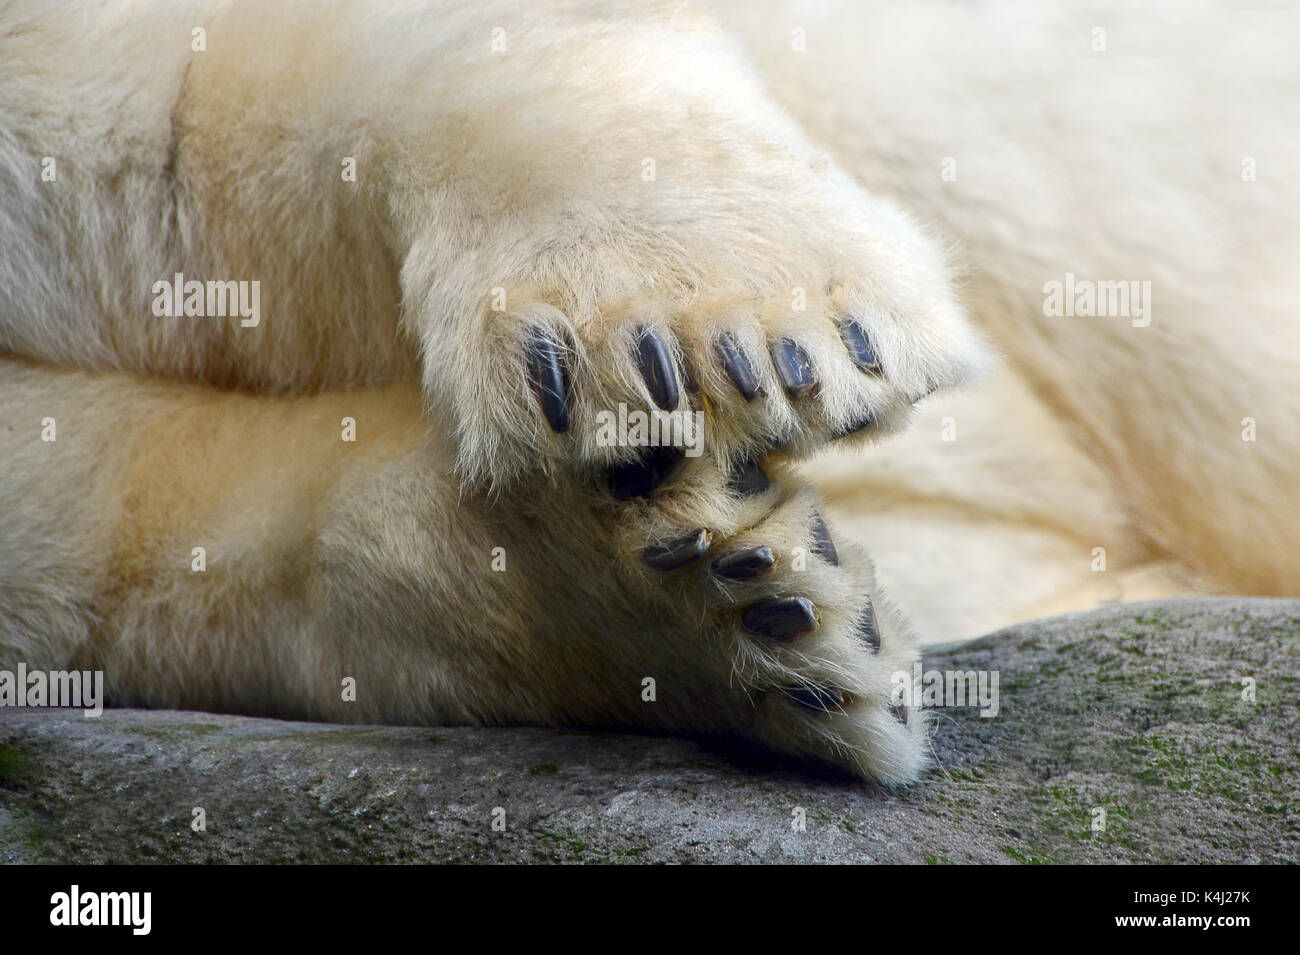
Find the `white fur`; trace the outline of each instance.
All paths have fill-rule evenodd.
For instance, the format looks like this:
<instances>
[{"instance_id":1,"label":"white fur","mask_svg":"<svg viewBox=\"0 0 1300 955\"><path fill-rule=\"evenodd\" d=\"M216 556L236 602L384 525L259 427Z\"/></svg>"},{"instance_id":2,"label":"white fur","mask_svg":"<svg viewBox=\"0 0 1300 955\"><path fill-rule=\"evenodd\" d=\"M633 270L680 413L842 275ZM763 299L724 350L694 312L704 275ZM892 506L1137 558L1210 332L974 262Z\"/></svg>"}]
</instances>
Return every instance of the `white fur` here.
<instances>
[{"instance_id":1,"label":"white fur","mask_svg":"<svg viewBox=\"0 0 1300 955\"><path fill-rule=\"evenodd\" d=\"M871 546L888 589L928 640L965 635L1032 614L1121 597L1206 589L1285 593L1295 581L1297 492L1294 186L1279 168L1296 144L1296 98L1267 13L1232 22L1111 8L947 4L721 4L708 14L677 4L335 3L0 3L0 387L8 420L0 435L0 664L102 666L113 701L347 720L628 724L749 734L785 752L817 754L867 776L903 782L922 768L923 715L901 727L886 710L891 672L911 665L913 643L846 528ZM629 453L592 440L598 410L649 401L629 346L642 325L656 326L699 377L709 450L651 499L611 505L596 476ZM926 399L912 432L811 465L835 512L841 563L793 570L797 548L807 552L816 497L787 465L869 410L878 436L900 427L917 397L985 370L988 353L960 303L949 245L959 246L961 296L1006 363L972 391ZM1153 323L1044 317L1042 285L1065 274L1153 282ZM642 551L696 526L712 531L713 552L772 545L779 566L762 582L721 586L703 565L666 576L645 567ZM262 282L262 321L152 317L150 288L175 274ZM536 327L563 337L575 382L570 435L551 434L522 373L525 341ZM772 647L740 631L739 613L756 600L799 593L818 605L819 631L792 647ZM785 401L765 349L784 335L804 342L822 379L816 400ZM709 355L724 330L749 348L767 396L743 404ZM722 471L774 442L772 491L744 502L726 494ZM848 363L834 321L847 314L870 329L885 374L865 375ZM815 713L790 705L789 688L833 684L849 694L843 712ZM868 603L880 614L884 649L876 656L854 634ZM1109 56L1088 50L1093 26L1106 26ZM1245 155L1258 158L1259 181L1240 181ZM357 703L340 700L342 677L358 680ZM1259 441L1239 440L1245 416L1258 420ZM1095 546L1111 555L1105 575L1090 569ZM189 569L194 546L207 549L209 570ZM342 418L357 420L358 441L340 441ZM39 179L43 156L57 162L57 181ZM645 676L661 687L655 704L640 697ZM45 417L58 421L58 441L40 440Z\"/></svg>"}]
</instances>

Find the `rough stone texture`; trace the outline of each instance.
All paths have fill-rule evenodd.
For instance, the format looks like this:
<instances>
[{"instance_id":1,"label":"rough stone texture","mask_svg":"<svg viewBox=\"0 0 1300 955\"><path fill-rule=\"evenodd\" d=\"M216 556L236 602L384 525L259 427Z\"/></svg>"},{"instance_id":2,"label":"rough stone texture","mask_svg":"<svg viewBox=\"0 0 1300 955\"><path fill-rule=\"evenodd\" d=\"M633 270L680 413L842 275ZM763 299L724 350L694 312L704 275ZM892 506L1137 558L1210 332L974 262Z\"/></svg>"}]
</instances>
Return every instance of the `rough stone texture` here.
<instances>
[{"instance_id":1,"label":"rough stone texture","mask_svg":"<svg viewBox=\"0 0 1300 955\"><path fill-rule=\"evenodd\" d=\"M177 712L109 711L98 721L61 711L0 710L0 860L8 862L504 862L1275 862L1300 860L1296 791L1300 732L1300 600L1197 599L1116 607L1029 623L961 646L927 650L926 668L999 671L1002 712L986 720L971 708L947 708L938 714L934 744L941 767L908 792L890 792L821 772L695 740L531 729L361 728ZM206 809L207 832L191 832L192 807ZM1242 701L1242 677L1256 680L1256 703ZM505 808L507 832L491 830L493 807ZM1106 809L1105 831L1092 832L1094 807ZM792 830L793 810L806 812L806 832Z\"/></svg>"}]
</instances>

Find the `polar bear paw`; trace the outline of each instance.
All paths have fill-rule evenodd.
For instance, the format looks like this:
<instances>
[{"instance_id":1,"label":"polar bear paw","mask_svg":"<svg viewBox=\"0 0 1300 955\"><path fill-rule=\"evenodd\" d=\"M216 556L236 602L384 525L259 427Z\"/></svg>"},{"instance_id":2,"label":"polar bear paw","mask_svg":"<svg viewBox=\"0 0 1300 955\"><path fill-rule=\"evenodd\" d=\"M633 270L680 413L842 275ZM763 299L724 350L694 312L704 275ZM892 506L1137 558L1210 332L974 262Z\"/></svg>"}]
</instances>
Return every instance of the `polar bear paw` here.
<instances>
[{"instance_id":1,"label":"polar bear paw","mask_svg":"<svg viewBox=\"0 0 1300 955\"><path fill-rule=\"evenodd\" d=\"M780 753L832 763L860 777L892 784L912 783L926 765L926 726L923 712L899 704L894 691L900 674L909 674L918 653L904 625L877 590L871 560L853 543L835 538L820 512L816 491L788 475L781 465L751 462L738 469L718 468L712 460L701 458L645 498L605 505L621 579L628 591L648 594L652 610L641 650L622 647L638 671L660 676L657 701L639 719L668 728L736 732Z\"/></svg>"},{"instance_id":2,"label":"polar bear paw","mask_svg":"<svg viewBox=\"0 0 1300 955\"><path fill-rule=\"evenodd\" d=\"M937 389L962 382L983 362L983 352L955 303L942 298L929 303L930 317L905 319L860 287L831 283L812 299L799 286L800 311L788 301L732 297L677 307L650 299L623 302L581 322L545 300L527 300L505 314L488 316L474 373L456 381L451 402L458 408L461 474L505 482L540 468L554 475L605 472L617 495L634 496L671 471L680 458L708 451L732 463L772 452L797 458L813 453L831 441L866 440L903 427L915 402Z\"/></svg>"},{"instance_id":3,"label":"polar bear paw","mask_svg":"<svg viewBox=\"0 0 1300 955\"><path fill-rule=\"evenodd\" d=\"M408 313L422 344L424 386L434 413L442 415L457 443L457 471L472 483L508 487L540 472L571 477L635 466L647 444L628 435L646 416L694 441L663 442L696 455L704 450L733 463L759 454L804 457L837 440L867 440L905 425L913 403L935 390L960 384L986 368L989 353L959 304L943 248L898 209L831 175L801 172L799 190L782 189L783 179L767 169L768 183L722 172L690 194L686 221L668 215L674 207L649 189L615 226L583 205L530 218L540 224L518 234L504 221L493 244L511 250L439 260L434 252L448 241L431 237L415 244L402 272ZM672 455L656 449L649 466L663 471Z\"/></svg>"}]
</instances>

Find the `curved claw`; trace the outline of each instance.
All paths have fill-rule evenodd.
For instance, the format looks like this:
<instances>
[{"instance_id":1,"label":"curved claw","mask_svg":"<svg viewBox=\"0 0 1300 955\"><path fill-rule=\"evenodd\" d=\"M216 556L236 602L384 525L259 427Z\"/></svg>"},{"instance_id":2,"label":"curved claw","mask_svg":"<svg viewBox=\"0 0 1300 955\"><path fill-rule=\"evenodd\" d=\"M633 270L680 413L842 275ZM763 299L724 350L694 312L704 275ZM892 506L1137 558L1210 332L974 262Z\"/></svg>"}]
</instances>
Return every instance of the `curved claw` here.
<instances>
[{"instance_id":1,"label":"curved claw","mask_svg":"<svg viewBox=\"0 0 1300 955\"><path fill-rule=\"evenodd\" d=\"M689 565L704 555L711 545L711 534L705 529L699 529L691 534L665 544L649 548L643 554L643 559L652 567L661 571L675 570Z\"/></svg>"},{"instance_id":2,"label":"curved claw","mask_svg":"<svg viewBox=\"0 0 1300 955\"><path fill-rule=\"evenodd\" d=\"M787 393L793 398L798 398L813 394L817 391L819 384L814 373L810 357L802 347L792 339L787 338L779 341L772 346L771 351L777 373Z\"/></svg>"},{"instance_id":3,"label":"curved claw","mask_svg":"<svg viewBox=\"0 0 1300 955\"><path fill-rule=\"evenodd\" d=\"M680 395L678 380L671 354L662 336L654 328L643 328L637 341L637 358L639 367L654 402L660 409L671 410L677 406Z\"/></svg>"},{"instance_id":4,"label":"curved claw","mask_svg":"<svg viewBox=\"0 0 1300 955\"><path fill-rule=\"evenodd\" d=\"M566 432L569 427L567 403L570 385L567 369L560 356L561 352L560 346L542 328L533 331L526 347L526 351L529 374L544 416L552 431L558 433Z\"/></svg>"},{"instance_id":5,"label":"curved claw","mask_svg":"<svg viewBox=\"0 0 1300 955\"><path fill-rule=\"evenodd\" d=\"M775 565L775 557L770 547L762 546L718 557L713 563L712 568L714 575L733 580L747 580L762 576Z\"/></svg>"},{"instance_id":6,"label":"curved claw","mask_svg":"<svg viewBox=\"0 0 1300 955\"><path fill-rule=\"evenodd\" d=\"M851 318L845 318L840 325L841 338L854 364L863 371L878 371L880 367L879 359L866 331L859 322Z\"/></svg>"},{"instance_id":7,"label":"curved claw","mask_svg":"<svg viewBox=\"0 0 1300 955\"><path fill-rule=\"evenodd\" d=\"M755 634L786 642L816 630L819 623L814 605L805 597L789 597L768 601L751 607L741 616L744 628Z\"/></svg>"},{"instance_id":8,"label":"curved claw","mask_svg":"<svg viewBox=\"0 0 1300 955\"><path fill-rule=\"evenodd\" d=\"M715 348L720 358L723 367L746 402L752 402L760 393L760 387L757 382L752 365L747 355L730 334L724 334L715 341Z\"/></svg>"}]
</instances>

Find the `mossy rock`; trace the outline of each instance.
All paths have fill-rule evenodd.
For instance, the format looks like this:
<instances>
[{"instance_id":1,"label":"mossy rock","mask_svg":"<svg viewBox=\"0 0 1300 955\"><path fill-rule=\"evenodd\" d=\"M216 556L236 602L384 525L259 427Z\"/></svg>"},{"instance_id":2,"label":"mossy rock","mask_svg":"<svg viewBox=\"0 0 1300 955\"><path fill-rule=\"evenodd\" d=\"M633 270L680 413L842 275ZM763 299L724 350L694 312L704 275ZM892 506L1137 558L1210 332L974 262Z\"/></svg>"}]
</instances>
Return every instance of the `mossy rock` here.
<instances>
[{"instance_id":1,"label":"mossy rock","mask_svg":"<svg viewBox=\"0 0 1300 955\"><path fill-rule=\"evenodd\" d=\"M86 863L163 862L767 862L1296 862L1300 857L1296 791L1300 784L1300 601L1226 598L1134 604L1028 623L966 644L927 651L926 669L999 672L1000 713L985 719L972 706L943 708L934 718L937 767L915 788L894 792L709 741L533 729L361 728L166 711L113 710L89 720L76 711L0 710L0 861ZM192 829L196 807L204 812L205 831Z\"/></svg>"}]
</instances>

